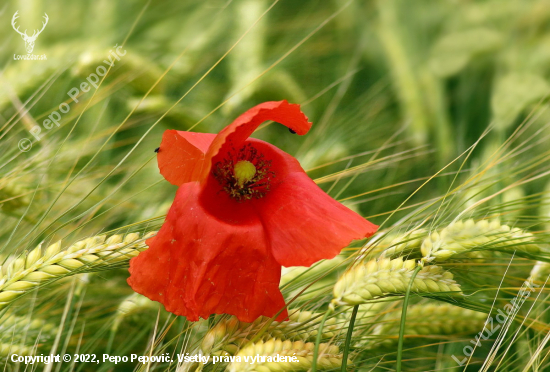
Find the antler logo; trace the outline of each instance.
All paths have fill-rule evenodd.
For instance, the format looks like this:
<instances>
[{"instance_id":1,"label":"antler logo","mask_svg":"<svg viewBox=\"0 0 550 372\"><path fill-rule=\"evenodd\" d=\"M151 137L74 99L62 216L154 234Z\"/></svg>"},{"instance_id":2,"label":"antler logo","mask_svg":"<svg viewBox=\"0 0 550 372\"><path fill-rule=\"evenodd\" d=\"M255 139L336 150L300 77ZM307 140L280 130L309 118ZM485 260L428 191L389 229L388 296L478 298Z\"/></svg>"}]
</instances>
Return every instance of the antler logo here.
<instances>
[{"instance_id":1,"label":"antler logo","mask_svg":"<svg viewBox=\"0 0 550 372\"><path fill-rule=\"evenodd\" d=\"M26 32L20 32L18 27L16 27L16 20L18 17L18 12L17 10L13 17L11 22L12 26L17 33L19 33L25 42L25 46L28 53L31 54L34 48L35 42L40 33L43 31L47 24L49 19L47 14L45 13L43 25L41 30L34 30L33 36L28 36Z\"/></svg>"}]
</instances>

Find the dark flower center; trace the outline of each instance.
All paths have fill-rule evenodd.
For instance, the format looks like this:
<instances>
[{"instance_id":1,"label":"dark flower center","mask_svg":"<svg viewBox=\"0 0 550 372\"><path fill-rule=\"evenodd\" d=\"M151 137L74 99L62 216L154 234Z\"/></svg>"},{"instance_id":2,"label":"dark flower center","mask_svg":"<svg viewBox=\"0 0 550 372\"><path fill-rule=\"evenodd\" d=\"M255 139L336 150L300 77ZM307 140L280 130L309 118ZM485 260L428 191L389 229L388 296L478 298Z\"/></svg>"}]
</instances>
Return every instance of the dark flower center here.
<instances>
[{"instance_id":1,"label":"dark flower center","mask_svg":"<svg viewBox=\"0 0 550 372\"><path fill-rule=\"evenodd\" d=\"M226 157L221 161L216 163L213 168L213 176L220 184L223 190L228 193L230 197L238 201L249 200L253 198L262 198L270 189L271 180L275 177L275 173L270 170L272 160L264 160L264 155L259 153L251 144L247 144L237 151L234 149L228 152Z\"/></svg>"}]
</instances>

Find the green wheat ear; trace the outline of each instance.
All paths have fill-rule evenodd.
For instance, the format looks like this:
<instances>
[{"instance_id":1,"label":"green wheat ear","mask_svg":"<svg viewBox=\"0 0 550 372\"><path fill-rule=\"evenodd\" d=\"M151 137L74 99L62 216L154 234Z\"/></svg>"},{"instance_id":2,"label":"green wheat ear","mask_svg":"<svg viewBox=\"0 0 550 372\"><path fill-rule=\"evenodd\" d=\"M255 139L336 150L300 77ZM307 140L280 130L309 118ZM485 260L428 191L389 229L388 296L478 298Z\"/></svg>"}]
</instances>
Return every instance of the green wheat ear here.
<instances>
[{"instance_id":1,"label":"green wheat ear","mask_svg":"<svg viewBox=\"0 0 550 372\"><path fill-rule=\"evenodd\" d=\"M550 275L550 263L542 261L537 261L533 268L532 269L528 280L532 282L539 282L546 283Z\"/></svg>"},{"instance_id":2,"label":"green wheat ear","mask_svg":"<svg viewBox=\"0 0 550 372\"><path fill-rule=\"evenodd\" d=\"M444 261L457 254L469 252L473 250L493 250L520 251L533 254L539 253L540 249L538 245L534 243L534 239L533 235L518 228L511 228L507 225L501 224L497 221L490 222L483 220L476 222L471 219L464 221L458 221L451 224L438 232L434 232L423 241L421 247L422 255L430 261Z\"/></svg>"},{"instance_id":3,"label":"green wheat ear","mask_svg":"<svg viewBox=\"0 0 550 372\"><path fill-rule=\"evenodd\" d=\"M12 180L4 179L0 179L0 212L9 214L17 209L27 206L29 204L30 198L26 189L22 187L19 183Z\"/></svg>"},{"instance_id":4,"label":"green wheat ear","mask_svg":"<svg viewBox=\"0 0 550 372\"><path fill-rule=\"evenodd\" d=\"M281 322L272 321L271 318L261 317L250 323L240 322L236 317L232 316L230 318L221 320L212 328L207 332L201 343L201 350L206 354L213 354L222 350L232 355L243 345L248 342L260 332L264 331L263 339L278 338L283 338L289 340L312 340L318 335L318 322L323 314L302 310L289 309L289 320ZM338 330L335 317L327 320L324 327L322 337L325 339L333 338Z\"/></svg>"},{"instance_id":5,"label":"green wheat ear","mask_svg":"<svg viewBox=\"0 0 550 372\"><path fill-rule=\"evenodd\" d=\"M314 343L310 342L296 341L283 340L274 338L266 341L261 341L247 345L240 350L236 355L241 357L242 362L233 362L228 365L227 370L231 372L272 372L295 371L307 371L312 367ZM338 346L322 343L319 347L319 359L317 365L317 370L326 370L335 369L341 366L343 357ZM244 361L244 356L255 357L256 355L265 356L296 356L299 362L255 362L254 364Z\"/></svg>"},{"instance_id":6,"label":"green wheat ear","mask_svg":"<svg viewBox=\"0 0 550 372\"><path fill-rule=\"evenodd\" d=\"M402 235L396 236L393 234L384 238L381 243L388 242L388 248L382 252L382 256L390 258L394 258L403 256L408 257L416 256L420 257L420 247L428 232L424 229L416 229Z\"/></svg>"},{"instance_id":7,"label":"green wheat ear","mask_svg":"<svg viewBox=\"0 0 550 372\"><path fill-rule=\"evenodd\" d=\"M110 267L114 263L125 262L147 248L145 240L157 233L151 232L141 236L136 233L130 233L125 236L119 235L113 235L108 238L104 235L94 236L75 243L62 251L60 241L48 246L44 251L41 245L24 255L15 259L7 265L0 267L0 309L4 308L20 297L41 286L67 276L91 271L95 271Z\"/></svg>"},{"instance_id":8,"label":"green wheat ear","mask_svg":"<svg viewBox=\"0 0 550 372\"><path fill-rule=\"evenodd\" d=\"M117 310L113 323L112 328L111 326L112 331L117 331L123 321L128 317L141 312L148 310L157 308L158 303L151 300L146 297L141 295L137 293L133 293L124 299L120 304Z\"/></svg>"},{"instance_id":9,"label":"green wheat ear","mask_svg":"<svg viewBox=\"0 0 550 372\"><path fill-rule=\"evenodd\" d=\"M392 260L385 258L357 263L340 278L334 287L333 294L333 304L351 306L363 304L372 299L385 297L391 295L401 295L405 294L408 284L417 265L416 261L397 258ZM412 291L421 294L445 293L451 295L462 295L460 287L453 279L453 274L438 266L424 266L419 272L413 282Z\"/></svg>"},{"instance_id":10,"label":"green wheat ear","mask_svg":"<svg viewBox=\"0 0 550 372\"><path fill-rule=\"evenodd\" d=\"M445 336L458 335L462 336L476 333L483 329L487 318L487 314L463 308L449 304L418 304L408 307L407 312L407 320L405 328L405 337L440 336ZM366 336L367 338L362 344L368 348L387 347L394 347L398 340L401 315L401 309L387 314L377 321L371 332Z\"/></svg>"}]
</instances>

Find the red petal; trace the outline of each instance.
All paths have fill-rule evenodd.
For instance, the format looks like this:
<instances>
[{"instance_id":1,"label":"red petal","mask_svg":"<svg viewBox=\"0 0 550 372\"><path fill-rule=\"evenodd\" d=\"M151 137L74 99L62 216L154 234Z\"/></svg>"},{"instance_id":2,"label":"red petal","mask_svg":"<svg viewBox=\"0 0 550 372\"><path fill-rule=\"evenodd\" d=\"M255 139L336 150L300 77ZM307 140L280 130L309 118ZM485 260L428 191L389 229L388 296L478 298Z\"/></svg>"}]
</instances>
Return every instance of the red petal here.
<instances>
[{"instance_id":1,"label":"red petal","mask_svg":"<svg viewBox=\"0 0 550 372\"><path fill-rule=\"evenodd\" d=\"M268 248L263 226L253 212L248 220L237 225L225 223L207 213L197 201L201 188L197 182L181 185L164 224L157 235L147 241L149 248L130 261L130 277L127 281L135 291L164 304L166 310L186 317L192 321L208 317L211 313L236 315L241 321L251 322L260 316L273 316L286 305L278 287L281 267L275 260ZM285 309L276 320L284 320L287 316Z\"/></svg>"},{"instance_id":2,"label":"red petal","mask_svg":"<svg viewBox=\"0 0 550 372\"><path fill-rule=\"evenodd\" d=\"M206 151L216 136L215 134L190 132L171 130L166 130L163 135L157 158L160 171L167 181L178 186L185 183L199 180Z\"/></svg>"},{"instance_id":3,"label":"red petal","mask_svg":"<svg viewBox=\"0 0 550 372\"><path fill-rule=\"evenodd\" d=\"M378 230L376 226L330 197L323 191L303 172L293 172L288 175L279 186L255 204L270 240L273 254L278 263L286 267L291 266L309 266L321 259L330 259L334 257L353 240L368 237L374 234Z\"/></svg>"},{"instance_id":4,"label":"red petal","mask_svg":"<svg viewBox=\"0 0 550 372\"><path fill-rule=\"evenodd\" d=\"M206 158L215 162L214 158L220 153L225 153L233 148L238 150L246 139L253 133L262 122L270 120L283 124L298 134L303 135L308 132L312 125L300 109L299 104L291 104L285 100L281 101L273 101L260 104L250 109L241 115L232 123L221 131L214 140L207 153ZM206 173L210 169L205 169Z\"/></svg>"}]
</instances>

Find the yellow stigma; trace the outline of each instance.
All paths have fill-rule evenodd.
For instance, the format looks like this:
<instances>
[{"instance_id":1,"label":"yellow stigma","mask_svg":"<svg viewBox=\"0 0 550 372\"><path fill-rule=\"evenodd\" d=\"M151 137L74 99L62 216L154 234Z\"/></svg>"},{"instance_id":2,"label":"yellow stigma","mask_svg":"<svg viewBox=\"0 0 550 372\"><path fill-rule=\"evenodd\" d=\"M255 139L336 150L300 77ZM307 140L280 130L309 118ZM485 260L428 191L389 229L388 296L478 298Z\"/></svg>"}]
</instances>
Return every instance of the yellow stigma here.
<instances>
[{"instance_id":1,"label":"yellow stigma","mask_svg":"<svg viewBox=\"0 0 550 372\"><path fill-rule=\"evenodd\" d=\"M250 162L245 160L241 160L236 163L234 169L234 176L237 181L238 185L242 187L245 183L253 179L256 173L256 167Z\"/></svg>"}]
</instances>

